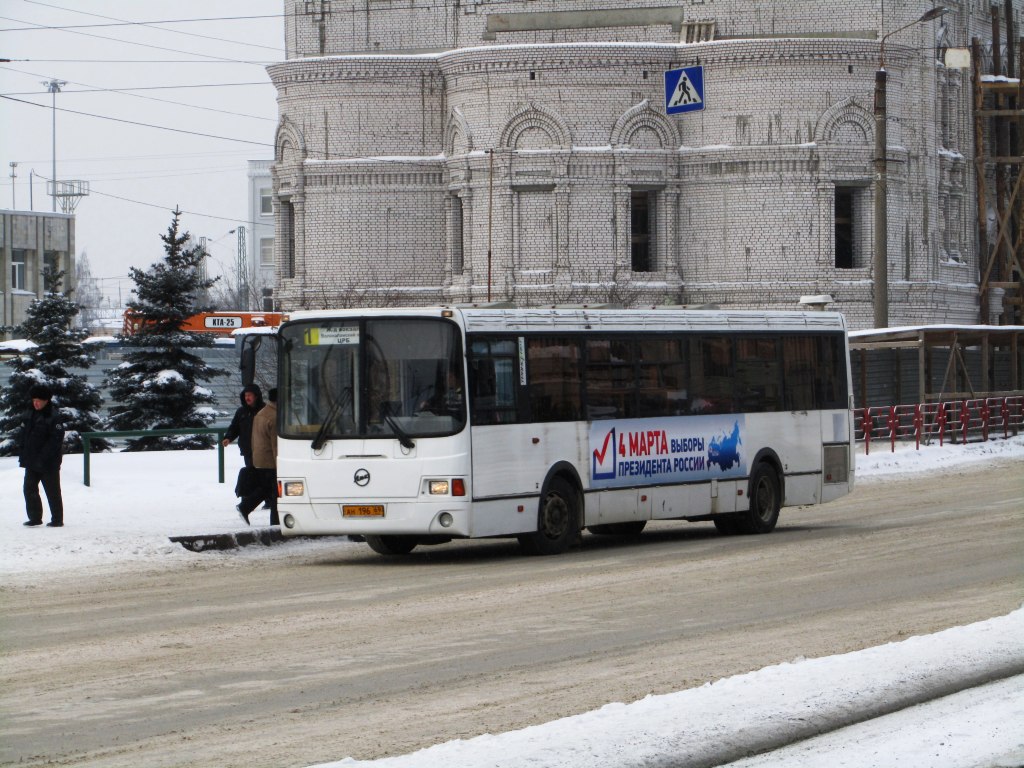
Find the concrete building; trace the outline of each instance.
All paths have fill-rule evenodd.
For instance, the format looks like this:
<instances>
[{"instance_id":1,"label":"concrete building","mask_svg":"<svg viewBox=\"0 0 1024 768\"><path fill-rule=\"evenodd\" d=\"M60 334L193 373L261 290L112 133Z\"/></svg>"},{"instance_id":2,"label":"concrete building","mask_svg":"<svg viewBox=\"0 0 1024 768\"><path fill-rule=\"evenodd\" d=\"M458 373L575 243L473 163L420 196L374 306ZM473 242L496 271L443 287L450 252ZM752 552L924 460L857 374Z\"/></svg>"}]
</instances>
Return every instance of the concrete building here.
<instances>
[{"instance_id":1,"label":"concrete building","mask_svg":"<svg viewBox=\"0 0 1024 768\"><path fill-rule=\"evenodd\" d=\"M247 236L247 248L248 254L247 273L249 305L240 308L259 311L274 311L275 264L274 241L275 234L271 166L272 160L249 160L248 165L248 198L249 228Z\"/></svg>"},{"instance_id":2,"label":"concrete building","mask_svg":"<svg viewBox=\"0 0 1024 768\"><path fill-rule=\"evenodd\" d=\"M273 177L277 298L284 309L506 300L522 306L558 303L705 304L764 309L795 308L802 295L828 295L856 328L872 327L874 301L875 77L883 55L887 81L887 260L889 324L998 322L1000 306L979 317L979 256L970 70L946 67L945 51L979 38L991 48L992 25L988 0L949 0L944 17L914 24L934 6L930 0L851 0L693 0L669 6L653 0L600 3L588 0L443 0L421 5L315 0L285 4L286 61L268 67L280 102ZM665 71L703 66L703 109L679 115L666 114ZM1008 0L1008 20L1019 26L1024 0Z\"/></svg>"},{"instance_id":3,"label":"concrete building","mask_svg":"<svg viewBox=\"0 0 1024 768\"><path fill-rule=\"evenodd\" d=\"M65 272L61 285L62 290L73 289L75 280L74 253L75 217L69 214L6 210L0 210L0 240L2 244L2 267L0 271L0 327L0 339L14 338L10 330L24 322L27 310L31 303L44 295L43 270L46 266Z\"/></svg>"}]
</instances>

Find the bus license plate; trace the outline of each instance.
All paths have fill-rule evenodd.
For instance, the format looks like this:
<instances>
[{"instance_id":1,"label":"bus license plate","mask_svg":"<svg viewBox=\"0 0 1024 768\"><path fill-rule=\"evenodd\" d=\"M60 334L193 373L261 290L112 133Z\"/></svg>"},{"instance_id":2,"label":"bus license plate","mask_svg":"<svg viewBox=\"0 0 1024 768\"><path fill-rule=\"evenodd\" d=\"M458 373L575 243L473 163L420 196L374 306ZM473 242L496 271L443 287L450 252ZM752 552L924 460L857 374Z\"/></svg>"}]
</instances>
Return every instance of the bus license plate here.
<instances>
[{"instance_id":1,"label":"bus license plate","mask_svg":"<svg viewBox=\"0 0 1024 768\"><path fill-rule=\"evenodd\" d=\"M342 509L343 513L343 517L384 517L384 505L343 505Z\"/></svg>"}]
</instances>

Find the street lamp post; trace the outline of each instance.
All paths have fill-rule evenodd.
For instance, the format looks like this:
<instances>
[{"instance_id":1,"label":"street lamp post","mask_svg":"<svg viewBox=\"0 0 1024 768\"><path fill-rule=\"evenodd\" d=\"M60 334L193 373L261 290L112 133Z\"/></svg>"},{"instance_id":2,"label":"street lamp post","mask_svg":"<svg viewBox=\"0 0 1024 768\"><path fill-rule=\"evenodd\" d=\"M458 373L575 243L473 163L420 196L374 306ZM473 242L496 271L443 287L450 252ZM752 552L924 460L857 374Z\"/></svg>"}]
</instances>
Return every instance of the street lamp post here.
<instances>
[{"instance_id":1,"label":"street lamp post","mask_svg":"<svg viewBox=\"0 0 1024 768\"><path fill-rule=\"evenodd\" d=\"M875 176L874 217L874 258L873 262L874 280L874 328L888 328L887 184L887 73L885 67L885 43L887 38L916 24L932 20L946 14L950 9L938 5L913 21L883 35L880 42L880 64L875 76L874 97L875 140L874 164Z\"/></svg>"},{"instance_id":2,"label":"street lamp post","mask_svg":"<svg viewBox=\"0 0 1024 768\"><path fill-rule=\"evenodd\" d=\"M52 211L56 213L57 188L56 165L56 95L67 82L54 79L42 82L52 95L52 181Z\"/></svg>"}]
</instances>

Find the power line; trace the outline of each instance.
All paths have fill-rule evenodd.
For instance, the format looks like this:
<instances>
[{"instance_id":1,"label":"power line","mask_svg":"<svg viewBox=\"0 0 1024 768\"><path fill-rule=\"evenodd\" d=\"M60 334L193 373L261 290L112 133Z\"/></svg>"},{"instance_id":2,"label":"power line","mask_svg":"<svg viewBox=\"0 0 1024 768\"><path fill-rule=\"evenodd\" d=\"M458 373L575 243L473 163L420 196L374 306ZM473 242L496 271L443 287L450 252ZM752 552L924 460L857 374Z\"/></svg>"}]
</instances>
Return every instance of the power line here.
<instances>
[{"instance_id":1,"label":"power line","mask_svg":"<svg viewBox=\"0 0 1024 768\"><path fill-rule=\"evenodd\" d=\"M170 206L147 202L103 192L91 186L89 195L97 195L120 201L173 213L175 210L188 215L230 222L236 224L242 224L254 227L261 225L266 225L266 222L260 222L237 216L229 217L181 209L179 205ZM51 181L38 172L34 174L43 180Z\"/></svg>"},{"instance_id":2,"label":"power line","mask_svg":"<svg viewBox=\"0 0 1024 768\"><path fill-rule=\"evenodd\" d=\"M57 107L57 111L137 126L203 137L267 147L272 147L274 144L209 134L166 126L156 125L89 113L65 108ZM45 105L8 96L0 95L0 98L15 102L48 109Z\"/></svg>"},{"instance_id":3,"label":"power line","mask_svg":"<svg viewBox=\"0 0 1024 768\"><path fill-rule=\"evenodd\" d=\"M127 45L132 45L181 54L185 55L201 57L210 61L204 63L220 62L224 63L253 64L257 62L239 60L226 57L216 56L160 46L89 33L67 30L67 34L74 34ZM0 18L18 23L29 24L33 27L39 28L44 26L33 22L29 22L0 15ZM45 61L38 58L36 61Z\"/></svg>"},{"instance_id":4,"label":"power line","mask_svg":"<svg viewBox=\"0 0 1024 768\"><path fill-rule=\"evenodd\" d=\"M0 32L34 31L40 29L60 31L95 28L106 28L128 26L145 26L163 24L179 24L197 22L254 20L280 18L284 18L285 14L270 14L266 15L233 16L227 17L206 17L182 19L166 19L143 21L119 21L112 23L105 23L70 25L43 25L39 27L28 27L0 28ZM113 18L84 12L73 9L42 3L32 3L50 7L96 16L100 18ZM242 45L256 45L239 41L225 40L227 42L237 42ZM175 32L175 30L163 30L170 32ZM24 0L24 2L32 2L32 0Z\"/></svg>"},{"instance_id":5,"label":"power line","mask_svg":"<svg viewBox=\"0 0 1024 768\"><path fill-rule=\"evenodd\" d=\"M225 150L210 152L173 153L165 154L133 155L118 155L81 158L64 158L65 162L84 163L91 163L98 162L106 164L112 161L167 160L178 160L184 158L224 157L230 155L236 155L250 159L252 151L245 149ZM29 164L42 162L49 158L23 158L19 162Z\"/></svg>"},{"instance_id":6,"label":"power line","mask_svg":"<svg viewBox=\"0 0 1024 768\"><path fill-rule=\"evenodd\" d=\"M280 61L205 60L165 60L115 59L53 59L31 58L15 58L7 60L13 63L83 63L124 64L200 64L208 66L222 64L250 65L263 66L280 63ZM193 56L202 54L189 54Z\"/></svg>"},{"instance_id":7,"label":"power line","mask_svg":"<svg viewBox=\"0 0 1024 768\"><path fill-rule=\"evenodd\" d=\"M216 21L253 20L275 18L286 18L290 15L295 16L305 15L302 11L291 14L276 14L243 16L156 20L145 22L135 22L125 21L120 23L85 25L56 25L52 28L58 30L97 27L111 27L140 24L187 23L195 21ZM449 10L449 6L444 1L438 2L425 2L421 0L414 0L399 4L398 0L393 0L387 7L388 12L400 11ZM366 13L364 6L349 8L336 8L330 11L330 15L340 16L344 14L350 17ZM44 6L48 4L31 0L22 0L28 3ZM0 32L7 31L24 31L24 28L17 28L5 29L0 28ZM84 12L79 12L85 15L92 15L101 18L113 18ZM52 7L69 11L73 9L50 5Z\"/></svg>"},{"instance_id":8,"label":"power line","mask_svg":"<svg viewBox=\"0 0 1024 768\"><path fill-rule=\"evenodd\" d=\"M86 12L80 10L32 0L23 0L32 4L104 19L116 22L118 27L123 25L148 27L160 31L172 34L176 34L239 45L262 48L277 51L281 48L251 43L178 30L159 28L156 24L167 23L173 23L173 21L159 21L137 22L99 14ZM79 27L66 26L64 27L46 27L50 29L58 29L62 31L67 31ZM248 18L283 18L283 14L273 16L253 17ZM214 19L204 19L201 21L209 21ZM93 25L97 26L114 26L112 25ZM176 20L181 22L190 20ZM235 17L236 20L244 17Z\"/></svg>"},{"instance_id":9,"label":"power line","mask_svg":"<svg viewBox=\"0 0 1024 768\"><path fill-rule=\"evenodd\" d=\"M240 168L238 164L233 165L210 167L178 169L174 172L161 172L151 169L145 169L128 172L92 173L88 174L90 185L95 179L109 182L126 181L139 181L209 175L238 172ZM65 165L70 161L64 160Z\"/></svg>"},{"instance_id":10,"label":"power line","mask_svg":"<svg viewBox=\"0 0 1024 768\"><path fill-rule=\"evenodd\" d=\"M252 226L260 223L243 218L235 217L228 217L180 209L178 205L170 206L151 203L99 191L94 188L90 188L90 194L94 194L134 204L171 212L178 210L184 214L206 218L231 222L237 224L244 224Z\"/></svg>"},{"instance_id":11,"label":"power line","mask_svg":"<svg viewBox=\"0 0 1024 768\"><path fill-rule=\"evenodd\" d=\"M131 125L151 128L207 138L211 138L265 147L274 147L274 143L261 142L217 135L145 123L89 113L56 106L57 111L79 115ZM330 158L334 160L371 160L379 163L400 165L410 161L400 158L385 158L365 156L355 156L340 155ZM0 98L15 102L47 109L52 109L48 106L0 94ZM310 151L308 159L317 159L320 154Z\"/></svg>"},{"instance_id":12,"label":"power line","mask_svg":"<svg viewBox=\"0 0 1024 768\"><path fill-rule=\"evenodd\" d=\"M244 87L245 86L260 86L264 87L273 85L269 80L260 82L252 82L195 84L114 88L91 87L74 89L66 89L63 93L68 94L105 92L131 93L137 91L162 90L179 90L205 88ZM26 72L9 67L0 67L1 69L28 76L35 77L45 76L35 73ZM38 91L30 91L28 92L10 92L3 95L16 96L27 96L38 95Z\"/></svg>"},{"instance_id":13,"label":"power line","mask_svg":"<svg viewBox=\"0 0 1024 768\"><path fill-rule=\"evenodd\" d=\"M132 182L158 180L187 177L214 175L219 175L238 172L242 169L237 165L181 169L175 172L159 172L155 170L140 170L124 175L119 175L114 172L109 173L87 174L90 185L97 180L108 182L118 182L125 181ZM10 187L12 183L10 180L1 180L0 187ZM68 161L62 160L66 166Z\"/></svg>"},{"instance_id":14,"label":"power line","mask_svg":"<svg viewBox=\"0 0 1024 768\"><path fill-rule=\"evenodd\" d=\"M190 104L177 101L127 92L128 89L101 88L83 83L74 83L78 85L84 85L93 90L62 91L62 93L84 93L101 92L112 93L120 95L195 109L248 118L276 122L276 119L258 115L254 115L216 108ZM33 73L26 73L7 67L0 68L15 72L40 77L45 77L45 75ZM20 94L3 94L6 95L36 95L35 92ZM266 85L270 85L269 81Z\"/></svg>"}]
</instances>

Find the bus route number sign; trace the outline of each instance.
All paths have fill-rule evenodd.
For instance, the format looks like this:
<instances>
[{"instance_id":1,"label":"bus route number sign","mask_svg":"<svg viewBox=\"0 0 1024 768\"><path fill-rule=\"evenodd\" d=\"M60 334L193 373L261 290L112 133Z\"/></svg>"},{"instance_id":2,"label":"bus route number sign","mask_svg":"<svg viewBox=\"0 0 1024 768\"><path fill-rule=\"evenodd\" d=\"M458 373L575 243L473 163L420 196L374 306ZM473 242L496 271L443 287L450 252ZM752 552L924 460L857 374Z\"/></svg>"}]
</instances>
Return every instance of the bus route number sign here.
<instances>
[{"instance_id":1,"label":"bus route number sign","mask_svg":"<svg viewBox=\"0 0 1024 768\"><path fill-rule=\"evenodd\" d=\"M307 329L304 334L304 342L306 346L335 345L357 345L359 340L359 330L357 326L328 326L326 327L312 327Z\"/></svg>"}]
</instances>

